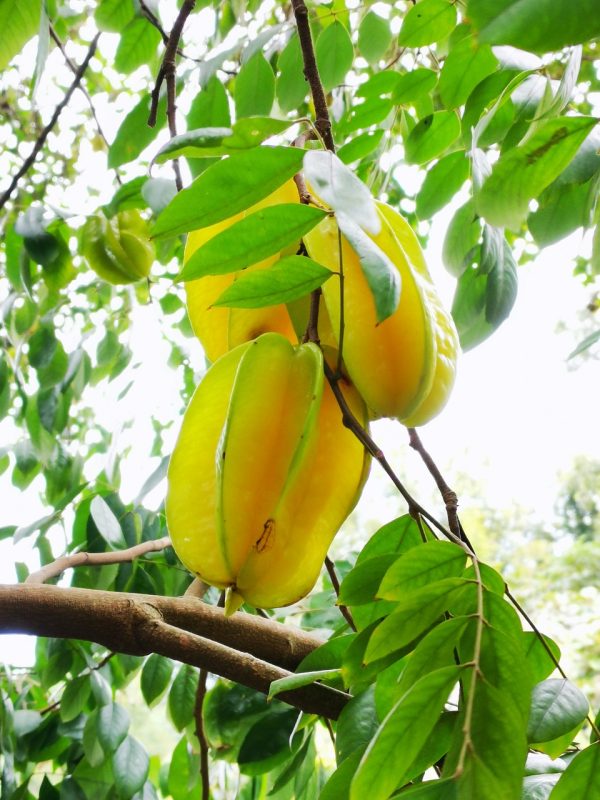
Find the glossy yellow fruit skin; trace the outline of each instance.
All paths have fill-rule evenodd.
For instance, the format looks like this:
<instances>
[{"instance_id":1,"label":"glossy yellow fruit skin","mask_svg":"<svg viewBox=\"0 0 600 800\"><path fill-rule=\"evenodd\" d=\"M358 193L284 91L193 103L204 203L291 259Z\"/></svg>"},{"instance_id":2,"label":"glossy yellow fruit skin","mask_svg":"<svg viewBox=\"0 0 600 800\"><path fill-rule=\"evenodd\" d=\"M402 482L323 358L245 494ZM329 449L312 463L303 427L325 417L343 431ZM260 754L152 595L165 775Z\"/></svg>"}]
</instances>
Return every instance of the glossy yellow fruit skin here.
<instances>
[{"instance_id":1,"label":"glossy yellow fruit skin","mask_svg":"<svg viewBox=\"0 0 600 800\"><path fill-rule=\"evenodd\" d=\"M268 333L229 352L213 365L198 387L187 409L169 467L166 507L167 522L173 545L182 562L203 581L229 591L231 611L243 600L262 608L286 606L304 597L313 587L332 539L358 499L368 471L368 459L359 441L343 426L341 412L324 377L322 352L314 343L293 346L280 334ZM366 409L356 390L345 384L345 396L362 424L367 424Z\"/></svg>"},{"instance_id":2,"label":"glossy yellow fruit skin","mask_svg":"<svg viewBox=\"0 0 600 800\"><path fill-rule=\"evenodd\" d=\"M91 268L95 271L97 275L113 285L129 284L147 277L153 264L155 253L154 246L149 237L149 231L147 223L137 210L126 210L118 213L109 219L102 214L97 214L88 218L80 232L81 252Z\"/></svg>"},{"instance_id":3,"label":"glossy yellow fruit skin","mask_svg":"<svg viewBox=\"0 0 600 800\"><path fill-rule=\"evenodd\" d=\"M207 357L212 363L236 346L269 331L280 333L292 342L298 341L285 304L256 309L210 308L212 304L229 285L237 279L238 272L225 275L208 276L185 283L188 313L194 333L203 345ZM247 210L215 224L190 233L187 239L184 255L184 264L195 251L216 235L247 216L262 208L278 204L299 202L298 189L291 179L269 196ZM276 254L246 269L251 271L271 267L279 258L281 254ZM291 252L295 253L297 248L292 248Z\"/></svg>"}]
</instances>

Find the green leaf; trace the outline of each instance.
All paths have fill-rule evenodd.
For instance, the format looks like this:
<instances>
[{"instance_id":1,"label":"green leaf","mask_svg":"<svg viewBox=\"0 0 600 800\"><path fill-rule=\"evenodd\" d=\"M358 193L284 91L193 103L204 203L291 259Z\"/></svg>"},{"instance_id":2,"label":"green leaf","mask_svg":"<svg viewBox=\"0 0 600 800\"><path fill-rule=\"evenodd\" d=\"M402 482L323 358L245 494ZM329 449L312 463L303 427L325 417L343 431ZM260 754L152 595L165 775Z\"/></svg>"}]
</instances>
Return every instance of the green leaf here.
<instances>
[{"instance_id":1,"label":"green leaf","mask_svg":"<svg viewBox=\"0 0 600 800\"><path fill-rule=\"evenodd\" d=\"M410 8L403 21L398 40L400 45L404 47L419 47L437 42L445 38L454 28L456 24L456 6L449 0L422 0Z\"/></svg>"},{"instance_id":2,"label":"green leaf","mask_svg":"<svg viewBox=\"0 0 600 800\"><path fill-rule=\"evenodd\" d=\"M118 33L127 25L134 15L134 9L132 0L101 0L94 13L96 24L99 30Z\"/></svg>"},{"instance_id":3,"label":"green leaf","mask_svg":"<svg viewBox=\"0 0 600 800\"><path fill-rule=\"evenodd\" d=\"M376 712L374 698L374 687L369 687L367 690L355 696L342 710L336 726L336 759L339 766L357 750L362 749L371 741L377 730L379 723Z\"/></svg>"},{"instance_id":4,"label":"green leaf","mask_svg":"<svg viewBox=\"0 0 600 800\"><path fill-rule=\"evenodd\" d=\"M114 168L136 159L146 147L152 143L166 122L166 95L159 100L156 124L153 128L147 125L151 101L150 96L146 93L139 102L127 115L118 129L115 139L108 149L108 166Z\"/></svg>"},{"instance_id":5,"label":"green leaf","mask_svg":"<svg viewBox=\"0 0 600 800\"><path fill-rule=\"evenodd\" d=\"M513 258L511 248L503 237L501 250L494 262L494 266L489 273L486 291L485 320L495 329L509 316L516 300L518 284L516 263Z\"/></svg>"},{"instance_id":6,"label":"green leaf","mask_svg":"<svg viewBox=\"0 0 600 800\"><path fill-rule=\"evenodd\" d=\"M570 0L506 0L501 5L491 0L469 0L467 13L477 31L479 40L495 45L504 44L535 52L545 52L588 41L600 35L600 19L596 0L578 0L576 12Z\"/></svg>"},{"instance_id":7,"label":"green leaf","mask_svg":"<svg viewBox=\"0 0 600 800\"><path fill-rule=\"evenodd\" d=\"M475 200L477 212L486 218L493 225L509 227L518 230L527 213L530 200L536 197L565 169L596 122L592 117L563 117L543 122L526 142L504 152L494 166L491 174L485 181Z\"/></svg>"},{"instance_id":8,"label":"green leaf","mask_svg":"<svg viewBox=\"0 0 600 800\"><path fill-rule=\"evenodd\" d=\"M560 649L554 640L547 636L542 634L546 647L542 643L538 634L532 631L525 631L522 635L523 637L526 657L531 671L533 683L538 683L542 681L550 675L555 670L555 663L550 656L546 648L547 646L553 654L557 663L560 659L561 655Z\"/></svg>"},{"instance_id":9,"label":"green leaf","mask_svg":"<svg viewBox=\"0 0 600 800\"><path fill-rule=\"evenodd\" d=\"M439 719L451 690L458 680L461 668L454 665L432 672L420 679L397 703L383 721L362 759L352 782L350 796L351 800L361 800L367 796L370 800L386 800L397 786L402 785L409 769Z\"/></svg>"},{"instance_id":10,"label":"green leaf","mask_svg":"<svg viewBox=\"0 0 600 800\"><path fill-rule=\"evenodd\" d=\"M156 55L157 48L161 40L160 32L144 17L135 17L126 26L122 32L119 44L114 59L114 67L120 72L128 74L140 67L150 63Z\"/></svg>"},{"instance_id":11,"label":"green leaf","mask_svg":"<svg viewBox=\"0 0 600 800\"><path fill-rule=\"evenodd\" d=\"M240 274L212 305L239 308L257 308L290 302L306 295L323 284L334 273L312 260L303 256L290 256L278 261L271 267Z\"/></svg>"},{"instance_id":12,"label":"green leaf","mask_svg":"<svg viewBox=\"0 0 600 800\"><path fill-rule=\"evenodd\" d=\"M437 82L437 76L434 71L426 68L418 68L400 76L392 92L392 100L395 104L402 105L412 103L420 99L425 95L429 94L434 88Z\"/></svg>"},{"instance_id":13,"label":"green leaf","mask_svg":"<svg viewBox=\"0 0 600 800\"><path fill-rule=\"evenodd\" d=\"M369 11L363 18L359 26L358 33L358 48L360 52L370 64L376 64L385 54L391 45L392 37L389 22L381 17L373 11Z\"/></svg>"},{"instance_id":14,"label":"green leaf","mask_svg":"<svg viewBox=\"0 0 600 800\"><path fill-rule=\"evenodd\" d=\"M558 186L554 183L540 196L538 209L528 215L527 224L537 244L541 247L545 247L565 237L580 227L588 226L590 219L590 210L589 203L590 191L594 193L596 188L593 181L588 184L570 184Z\"/></svg>"},{"instance_id":15,"label":"green leaf","mask_svg":"<svg viewBox=\"0 0 600 800\"><path fill-rule=\"evenodd\" d=\"M290 744L290 737L297 721L298 712L294 710L282 711L264 716L250 728L241 745L238 757L238 762L241 772L248 775L258 775L269 771L279 763L291 755Z\"/></svg>"},{"instance_id":16,"label":"green leaf","mask_svg":"<svg viewBox=\"0 0 600 800\"><path fill-rule=\"evenodd\" d=\"M337 768L331 775L323 787L319 796L319 800L347 800L349 795L350 785L355 772L364 752L366 745L361 748L355 749Z\"/></svg>"},{"instance_id":17,"label":"green leaf","mask_svg":"<svg viewBox=\"0 0 600 800\"><path fill-rule=\"evenodd\" d=\"M419 528L416 522L408 513L383 525L369 540L363 548L356 561L358 565L368 558L378 555L389 553L401 554L423 543Z\"/></svg>"},{"instance_id":18,"label":"green leaf","mask_svg":"<svg viewBox=\"0 0 600 800\"><path fill-rule=\"evenodd\" d=\"M459 800L457 794L456 783L451 779L440 779L433 781L425 781L412 786L402 793L404 796L402 800L406 798L409 800Z\"/></svg>"},{"instance_id":19,"label":"green leaf","mask_svg":"<svg viewBox=\"0 0 600 800\"><path fill-rule=\"evenodd\" d=\"M297 689L314 683L318 681L326 681L335 679L340 676L340 669L333 669L299 673L276 680L271 683L269 688L268 699L272 699L279 694Z\"/></svg>"},{"instance_id":20,"label":"green leaf","mask_svg":"<svg viewBox=\"0 0 600 800\"><path fill-rule=\"evenodd\" d=\"M441 99L447 109L453 109L464 104L475 87L486 77L495 71L498 67L498 63L489 45L478 46L474 38L468 37L452 49L445 61L440 74L438 87Z\"/></svg>"},{"instance_id":21,"label":"green leaf","mask_svg":"<svg viewBox=\"0 0 600 800\"><path fill-rule=\"evenodd\" d=\"M322 31L317 38L315 50L318 69L322 84L326 92L330 91L343 82L353 63L354 53L352 42L347 30L342 23L336 20Z\"/></svg>"},{"instance_id":22,"label":"green leaf","mask_svg":"<svg viewBox=\"0 0 600 800\"><path fill-rule=\"evenodd\" d=\"M537 684L534 688L531 700L531 709L527 733L529 742L548 742L571 731L582 724L589 710L589 703L583 694L575 685L564 679L549 679Z\"/></svg>"},{"instance_id":23,"label":"green leaf","mask_svg":"<svg viewBox=\"0 0 600 800\"><path fill-rule=\"evenodd\" d=\"M336 217L340 230L360 260L361 267L373 296L376 310L377 324L381 323L395 312L399 304L401 288L400 272L384 251L380 249L355 221L344 212L338 211Z\"/></svg>"},{"instance_id":24,"label":"green leaf","mask_svg":"<svg viewBox=\"0 0 600 800\"><path fill-rule=\"evenodd\" d=\"M405 142L405 152L407 164L423 164L442 154L460 135L460 121L455 113L448 111L437 111L421 119L409 134Z\"/></svg>"},{"instance_id":25,"label":"green leaf","mask_svg":"<svg viewBox=\"0 0 600 800\"><path fill-rule=\"evenodd\" d=\"M175 728L180 731L193 720L196 693L198 682L198 673L195 668L184 663L179 669L171 687L168 698L169 712Z\"/></svg>"},{"instance_id":26,"label":"green leaf","mask_svg":"<svg viewBox=\"0 0 600 800\"><path fill-rule=\"evenodd\" d=\"M214 224L248 208L274 191L301 169L304 152L301 148L266 146L231 156L212 165L195 180L190 186L179 193L159 216L153 230L154 237L171 236Z\"/></svg>"},{"instance_id":27,"label":"green leaf","mask_svg":"<svg viewBox=\"0 0 600 800\"><path fill-rule=\"evenodd\" d=\"M388 553L363 560L358 564L346 575L341 584L338 601L345 605L359 605L372 602L375 598L382 579L390 567L398 558L397 554Z\"/></svg>"},{"instance_id":28,"label":"green leaf","mask_svg":"<svg viewBox=\"0 0 600 800\"><path fill-rule=\"evenodd\" d=\"M433 541L412 549L394 562L382 580L378 593L379 597L390 600L399 600L412 592L439 580L453 577L458 578L462 573L466 564L466 553L464 549L454 543L445 541Z\"/></svg>"},{"instance_id":29,"label":"green leaf","mask_svg":"<svg viewBox=\"0 0 600 800\"><path fill-rule=\"evenodd\" d=\"M100 534L105 540L110 545L114 548L123 548L126 544L121 526L115 515L107 503L100 495L96 495L91 501L90 510L91 516Z\"/></svg>"},{"instance_id":30,"label":"green leaf","mask_svg":"<svg viewBox=\"0 0 600 800\"><path fill-rule=\"evenodd\" d=\"M220 80L213 75L202 90L197 94L192 102L186 118L188 129L212 127L229 127L231 123L227 91Z\"/></svg>"},{"instance_id":31,"label":"green leaf","mask_svg":"<svg viewBox=\"0 0 600 800\"><path fill-rule=\"evenodd\" d=\"M0 71L8 66L13 57L19 53L27 41L38 32L39 26L41 5L40 0L22 0L16 4L13 0L0 0Z\"/></svg>"},{"instance_id":32,"label":"green leaf","mask_svg":"<svg viewBox=\"0 0 600 800\"><path fill-rule=\"evenodd\" d=\"M594 743L582 751L572 760L564 773L561 777L552 793L552 800L574 800L580 798L587 800L599 800L600 796L600 743Z\"/></svg>"},{"instance_id":33,"label":"green leaf","mask_svg":"<svg viewBox=\"0 0 600 800\"><path fill-rule=\"evenodd\" d=\"M342 213L363 229L374 234L380 233L381 223L373 198L367 186L333 153L322 151L307 151L304 158L304 174L313 192L337 213Z\"/></svg>"},{"instance_id":34,"label":"green leaf","mask_svg":"<svg viewBox=\"0 0 600 800\"><path fill-rule=\"evenodd\" d=\"M583 339L572 352L568 355L567 360L569 360L579 355L584 352L597 342L600 341L600 329L593 332Z\"/></svg>"},{"instance_id":35,"label":"green leaf","mask_svg":"<svg viewBox=\"0 0 600 800\"><path fill-rule=\"evenodd\" d=\"M271 66L261 51L259 51L243 65L235 81L234 92L234 98L237 118L265 115L269 115L272 107L275 95L275 77Z\"/></svg>"},{"instance_id":36,"label":"green leaf","mask_svg":"<svg viewBox=\"0 0 600 800\"><path fill-rule=\"evenodd\" d=\"M227 274L260 262L292 244L298 245L302 236L312 229L327 215L325 211L314 207L298 203L290 203L265 207L245 217L213 237L205 244L195 251L180 273L179 278L186 281L209 275Z\"/></svg>"},{"instance_id":37,"label":"green leaf","mask_svg":"<svg viewBox=\"0 0 600 800\"><path fill-rule=\"evenodd\" d=\"M279 105L284 112L288 112L299 107L303 103L308 91L308 85L304 76L302 54L298 35L294 33L280 55L277 64L279 72L276 83L276 94Z\"/></svg>"},{"instance_id":38,"label":"green leaf","mask_svg":"<svg viewBox=\"0 0 600 800\"><path fill-rule=\"evenodd\" d=\"M146 751L137 740L130 736L127 736L114 754L112 762L115 786L120 800L129 800L141 789L145 782L149 771L149 758Z\"/></svg>"},{"instance_id":39,"label":"green leaf","mask_svg":"<svg viewBox=\"0 0 600 800\"><path fill-rule=\"evenodd\" d=\"M91 691L89 676L85 675L73 679L68 682L62 694L60 706L60 717L63 722L69 722L77 717L82 711L90 695Z\"/></svg>"},{"instance_id":40,"label":"green leaf","mask_svg":"<svg viewBox=\"0 0 600 800\"><path fill-rule=\"evenodd\" d=\"M115 703L110 703L100 708L97 715L96 728L97 735L100 745L107 756L114 753L126 737L130 722L128 713L125 708Z\"/></svg>"},{"instance_id":41,"label":"green leaf","mask_svg":"<svg viewBox=\"0 0 600 800\"><path fill-rule=\"evenodd\" d=\"M188 800L193 793L194 789L197 784L198 774L198 767L193 763L187 738L184 734L174 749L170 759L168 770L167 781L168 793L172 796L173 800Z\"/></svg>"},{"instance_id":42,"label":"green leaf","mask_svg":"<svg viewBox=\"0 0 600 800\"><path fill-rule=\"evenodd\" d=\"M424 181L416 199L416 214L421 219L428 219L449 203L451 199L469 177L469 162L464 151L461 150L447 155L438 161L427 173Z\"/></svg>"},{"instance_id":43,"label":"green leaf","mask_svg":"<svg viewBox=\"0 0 600 800\"><path fill-rule=\"evenodd\" d=\"M367 131L355 137L351 140L347 142L339 149L337 154L340 160L345 164L350 164L363 158L373 152L378 146L383 138L384 130L377 130L375 131Z\"/></svg>"}]
</instances>

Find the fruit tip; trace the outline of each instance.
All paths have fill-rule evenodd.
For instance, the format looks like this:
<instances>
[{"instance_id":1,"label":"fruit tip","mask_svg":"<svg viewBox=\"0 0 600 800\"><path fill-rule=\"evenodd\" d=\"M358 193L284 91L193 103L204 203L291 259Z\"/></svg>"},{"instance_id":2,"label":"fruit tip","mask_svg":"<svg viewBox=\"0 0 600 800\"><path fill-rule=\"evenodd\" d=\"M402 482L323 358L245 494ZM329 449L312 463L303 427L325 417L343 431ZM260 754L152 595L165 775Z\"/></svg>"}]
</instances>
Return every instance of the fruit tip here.
<instances>
[{"instance_id":1,"label":"fruit tip","mask_svg":"<svg viewBox=\"0 0 600 800\"><path fill-rule=\"evenodd\" d=\"M230 587L226 589L224 611L226 617L233 615L241 606L244 602L244 598L236 591L234 587Z\"/></svg>"}]
</instances>

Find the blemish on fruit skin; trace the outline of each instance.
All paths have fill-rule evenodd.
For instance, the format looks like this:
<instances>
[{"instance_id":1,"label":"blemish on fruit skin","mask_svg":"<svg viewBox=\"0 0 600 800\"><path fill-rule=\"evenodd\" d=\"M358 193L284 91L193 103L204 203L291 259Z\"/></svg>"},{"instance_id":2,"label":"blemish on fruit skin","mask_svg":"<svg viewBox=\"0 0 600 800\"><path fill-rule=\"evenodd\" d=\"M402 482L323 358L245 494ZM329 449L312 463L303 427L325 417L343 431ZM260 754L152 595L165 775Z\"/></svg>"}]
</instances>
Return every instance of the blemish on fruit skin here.
<instances>
[{"instance_id":1,"label":"blemish on fruit skin","mask_svg":"<svg viewBox=\"0 0 600 800\"><path fill-rule=\"evenodd\" d=\"M261 535L254 545L257 552L260 553L273 545L273 540L275 533L275 519L269 518L265 523Z\"/></svg>"}]
</instances>

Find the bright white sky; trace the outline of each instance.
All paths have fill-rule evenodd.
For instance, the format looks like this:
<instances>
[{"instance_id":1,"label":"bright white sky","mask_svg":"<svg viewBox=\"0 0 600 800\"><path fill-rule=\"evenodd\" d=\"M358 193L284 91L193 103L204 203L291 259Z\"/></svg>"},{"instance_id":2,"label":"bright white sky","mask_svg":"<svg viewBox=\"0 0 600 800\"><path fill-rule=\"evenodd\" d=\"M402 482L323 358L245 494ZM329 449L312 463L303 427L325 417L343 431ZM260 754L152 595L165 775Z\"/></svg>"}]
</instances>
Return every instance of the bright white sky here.
<instances>
[{"instance_id":1,"label":"bright white sky","mask_svg":"<svg viewBox=\"0 0 600 800\"><path fill-rule=\"evenodd\" d=\"M589 251L590 241L576 234L544 252L541 257L519 269L520 286L517 304L510 318L492 338L462 358L454 394L442 415L423 429L422 439L443 470L449 483L461 492L454 479L458 472L478 477L488 502L503 508L514 502L535 508L540 518L551 517L559 471L568 469L573 457L579 453L597 457L600 452L600 427L597 423L600 380L598 361L586 360L577 371L568 370L565 358L578 341L577 335L555 334L559 322L578 328L577 315L586 305L590 295L571 274L575 255ZM158 463L148 459L152 415L162 420L178 418L179 386L176 373L165 366L169 355L152 305L136 309L130 342L138 367L133 388L120 403L112 402L129 377L97 390L99 422L116 433L129 418L136 418L132 428L120 432L117 447L120 452L131 449L122 467L124 501L131 500ZM374 425L374 435L393 462L404 466L408 485L430 497L430 483L419 460L409 451L403 427L387 421ZM25 496L11 486L9 472L0 477L0 525L25 525L48 512L30 490ZM103 156L84 143L81 162L82 176L67 195L53 198L59 205L77 207L87 184L104 185L98 204L113 195ZM435 219L427 258L442 295L450 302L455 282L441 266L441 246L451 211L442 211ZM391 510L387 483L375 465L361 504L366 517L378 516L382 524L402 509L399 505ZM9 542L0 542L0 582L15 581L14 562L23 561L35 569L38 557L29 540L14 546ZM34 640L21 637L0 638L0 661L6 658L13 663L30 663ZM123 111L99 99L97 111L111 139L122 118ZM77 95L64 117L64 130L85 105ZM39 101L45 113L54 106L57 97L41 88ZM189 341L190 352L194 365L201 370L203 359L199 343ZM9 446L15 438L10 425L1 423L0 444ZM165 490L163 485L148 498L157 507ZM58 528L53 538L58 552L65 541ZM63 138L56 146L67 149L71 144ZM176 424L170 430L171 444L178 428ZM102 465L98 461L90 474L96 473ZM409 171L399 179L413 180Z\"/></svg>"}]
</instances>

